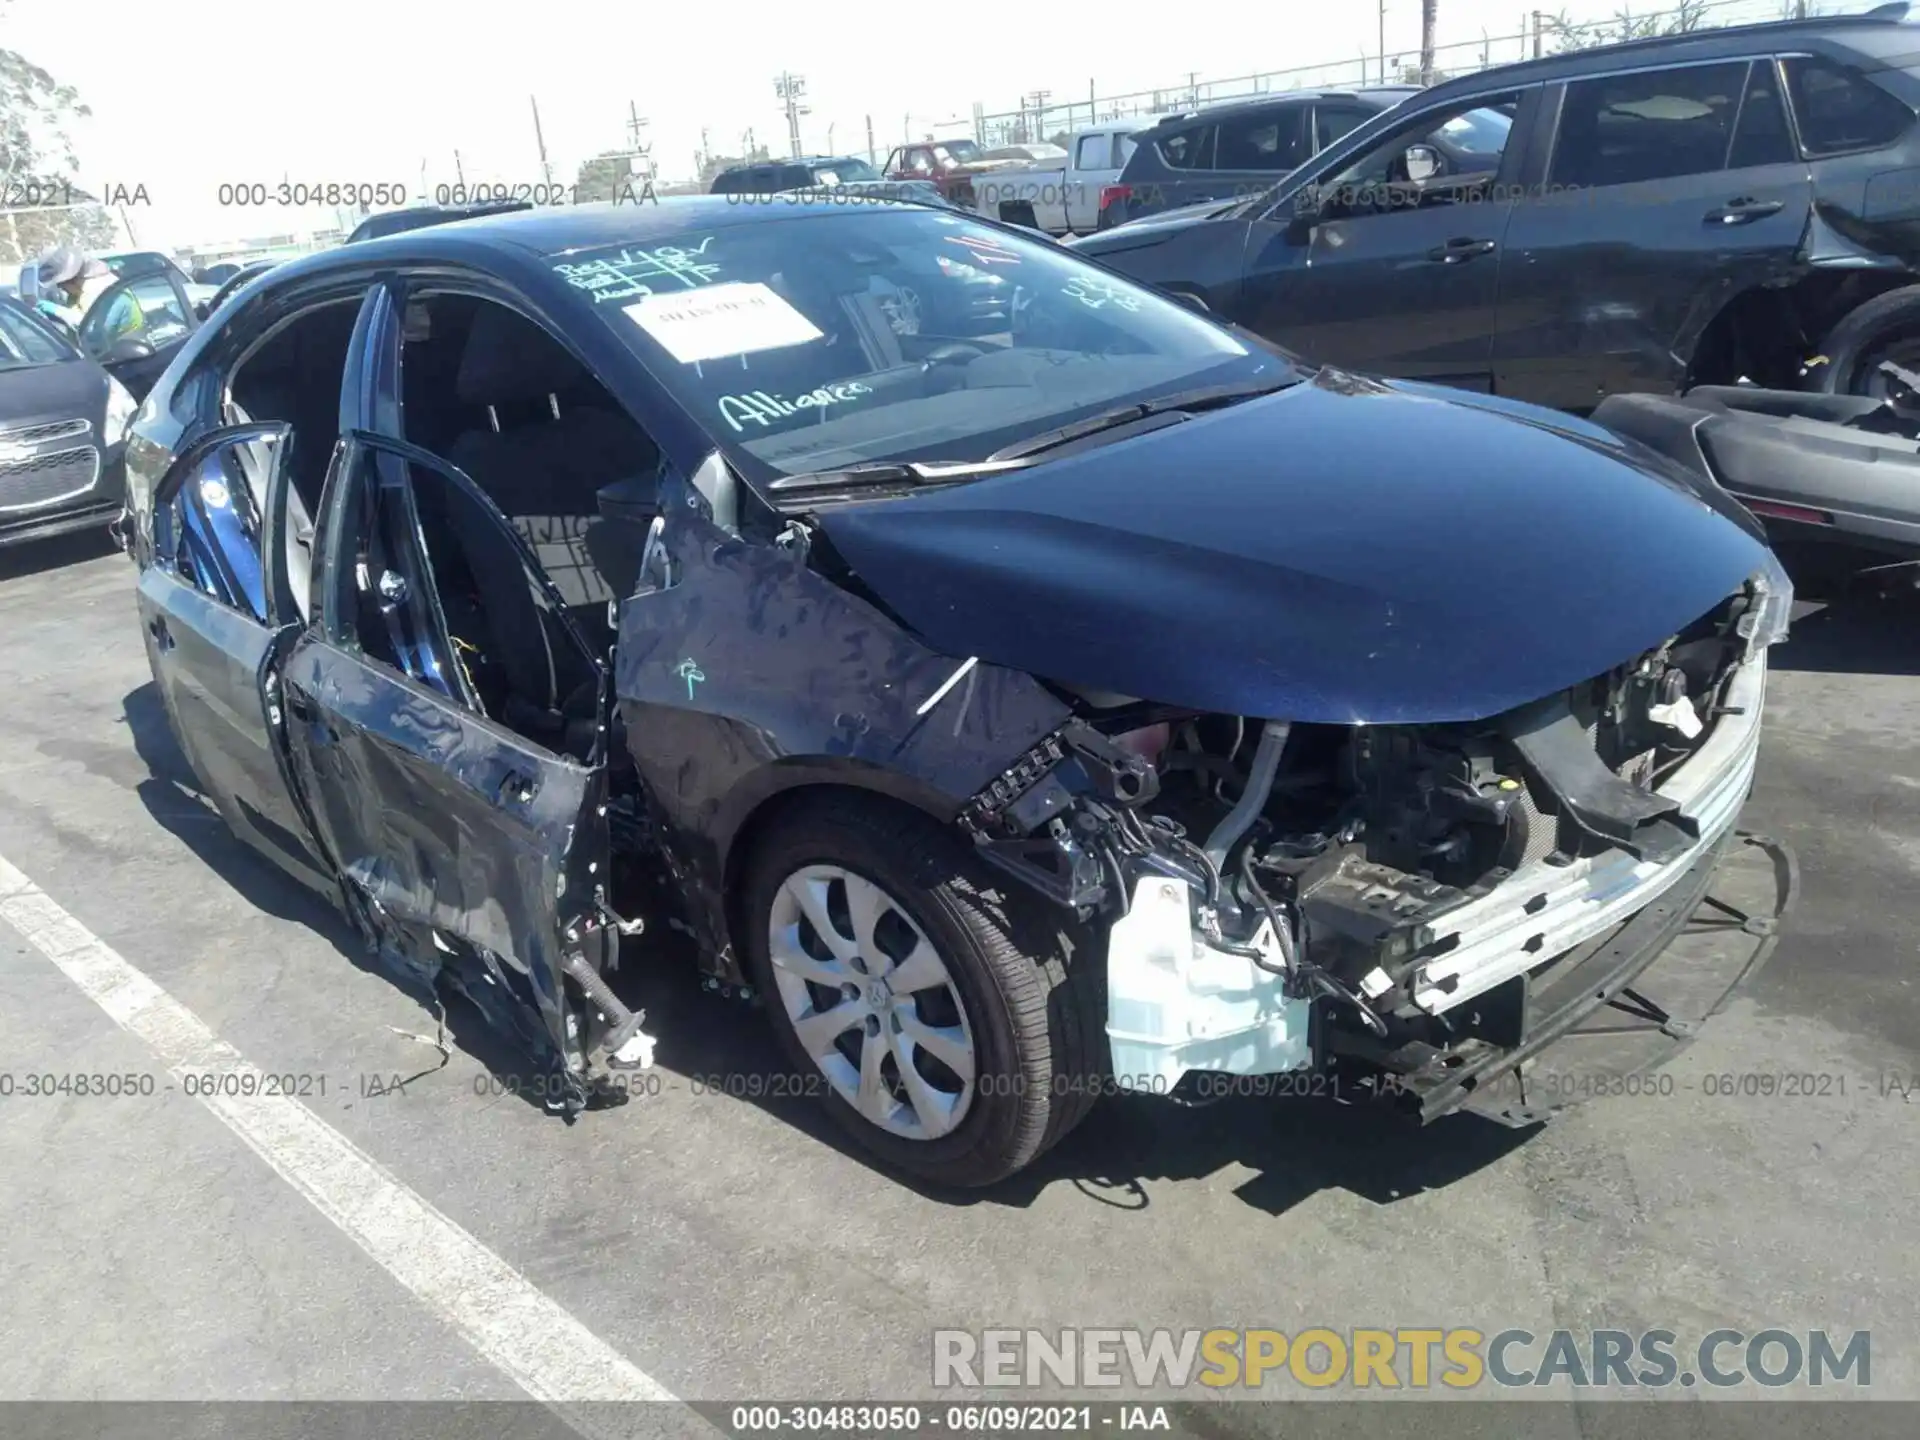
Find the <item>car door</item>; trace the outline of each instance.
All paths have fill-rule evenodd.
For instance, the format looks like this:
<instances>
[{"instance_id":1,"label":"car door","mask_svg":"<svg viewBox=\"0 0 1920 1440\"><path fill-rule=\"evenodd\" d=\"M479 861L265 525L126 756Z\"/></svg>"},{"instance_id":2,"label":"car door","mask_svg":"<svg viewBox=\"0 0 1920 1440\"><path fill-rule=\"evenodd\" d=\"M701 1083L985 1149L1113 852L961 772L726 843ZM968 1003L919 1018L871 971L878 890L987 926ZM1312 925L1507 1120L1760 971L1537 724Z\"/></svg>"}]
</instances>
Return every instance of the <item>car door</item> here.
<instances>
[{"instance_id":1,"label":"car door","mask_svg":"<svg viewBox=\"0 0 1920 1440\"><path fill-rule=\"evenodd\" d=\"M76 329L78 347L122 383L137 400L142 400L201 322L193 302L171 270L142 273L117 281L91 304Z\"/></svg>"},{"instance_id":2,"label":"car door","mask_svg":"<svg viewBox=\"0 0 1920 1440\"><path fill-rule=\"evenodd\" d=\"M1071 232L1091 232L1097 226L1100 196L1107 187L1117 182L1133 147L1129 132L1114 130L1082 135L1076 140L1072 163L1064 175L1064 214L1061 227Z\"/></svg>"},{"instance_id":3,"label":"car door","mask_svg":"<svg viewBox=\"0 0 1920 1440\"><path fill-rule=\"evenodd\" d=\"M270 577L263 561L286 526L291 427L276 423L229 426L212 431L186 449L157 484L153 506L153 556L137 581L137 599L153 674L176 735L203 789L236 835L304 883L325 890L333 884L286 764L275 665L301 624L296 597Z\"/></svg>"},{"instance_id":4,"label":"car door","mask_svg":"<svg viewBox=\"0 0 1920 1440\"><path fill-rule=\"evenodd\" d=\"M451 637L423 532L417 487L430 483L498 530L495 552L517 555L523 576L489 575L489 583L508 588L523 581L564 619L565 606L525 542L470 479L429 453L371 429L398 427L399 304L384 288L369 298L350 349L342 418L353 420L334 456L323 505L314 624L293 643L282 671L293 767L360 918L384 940L420 951L469 949L538 1022L554 1053L571 1063L586 1043L571 1021L562 976L571 955L603 971L614 951L606 893L610 856L605 807L605 738L613 690L604 662L574 633L598 679L598 738L584 757L554 753L486 715Z\"/></svg>"},{"instance_id":5,"label":"car door","mask_svg":"<svg viewBox=\"0 0 1920 1440\"><path fill-rule=\"evenodd\" d=\"M1539 90L1485 94L1418 112L1355 155L1349 153L1249 229L1241 298L1233 318L1321 363L1485 391L1490 388L1501 250L1512 209L1512 182L1522 161L1520 142ZM1434 133L1468 113L1479 118L1503 140L1455 169L1439 165Z\"/></svg>"},{"instance_id":6,"label":"car door","mask_svg":"<svg viewBox=\"0 0 1920 1440\"><path fill-rule=\"evenodd\" d=\"M1496 386L1503 394L1569 410L1588 411L1609 393L1674 390L1683 384L1692 350L1720 307L1736 294L1790 275L1812 211L1813 181L1791 138L1776 61L1764 57L1616 73L1567 83L1549 92L1552 142L1548 164L1514 211L1503 261L1495 361Z\"/></svg>"}]
</instances>

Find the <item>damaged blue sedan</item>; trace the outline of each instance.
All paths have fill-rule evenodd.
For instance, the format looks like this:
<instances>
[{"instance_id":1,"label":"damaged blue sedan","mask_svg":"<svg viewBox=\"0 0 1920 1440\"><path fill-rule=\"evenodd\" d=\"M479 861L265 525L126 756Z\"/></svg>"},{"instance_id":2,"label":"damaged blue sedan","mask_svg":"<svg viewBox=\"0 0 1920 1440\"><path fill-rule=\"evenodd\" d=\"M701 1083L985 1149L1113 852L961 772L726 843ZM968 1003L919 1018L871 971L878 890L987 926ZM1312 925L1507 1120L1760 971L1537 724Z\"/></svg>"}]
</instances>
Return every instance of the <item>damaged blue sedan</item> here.
<instances>
[{"instance_id":1,"label":"damaged blue sedan","mask_svg":"<svg viewBox=\"0 0 1920 1440\"><path fill-rule=\"evenodd\" d=\"M1654 993L1677 936L1717 915L1760 937L1770 910L1719 893L1753 843L1736 825L1754 773L1769 647L1785 635L1791 590L1750 517L1710 482L1586 423L1486 397L1323 370L1019 231L933 207L692 200L525 212L402 233L276 267L194 334L138 413L129 446L130 540L152 674L202 788L245 842L333 899L400 973L467 993L553 1077L556 1108L574 1115L620 1070L654 1064L654 1037L608 981L617 964L662 963L642 927L663 908L714 982L758 996L790 1060L879 1161L937 1184L986 1185L1027 1166L1113 1090L1187 1098L1336 1073L1432 1118L1466 1108L1522 1125L1553 1108L1539 1068L1581 1033L1688 1035L1687 1010ZM1703 1015L1755 957L1709 985ZM1674 992L1702 992L1695 957Z\"/></svg>"}]
</instances>

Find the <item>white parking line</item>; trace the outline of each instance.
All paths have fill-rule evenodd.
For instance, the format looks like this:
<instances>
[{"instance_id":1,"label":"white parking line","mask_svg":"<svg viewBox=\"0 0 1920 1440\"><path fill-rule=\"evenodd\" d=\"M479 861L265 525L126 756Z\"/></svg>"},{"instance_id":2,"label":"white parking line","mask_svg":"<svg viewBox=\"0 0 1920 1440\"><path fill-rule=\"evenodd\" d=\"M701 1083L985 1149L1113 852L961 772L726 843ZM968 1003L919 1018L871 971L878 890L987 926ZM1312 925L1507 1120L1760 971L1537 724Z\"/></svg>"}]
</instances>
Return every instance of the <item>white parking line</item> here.
<instances>
[{"instance_id":1,"label":"white parking line","mask_svg":"<svg viewBox=\"0 0 1920 1440\"><path fill-rule=\"evenodd\" d=\"M570 1313L293 1097L261 1094L260 1071L162 988L83 926L20 871L0 856L0 915L123 1028L146 1043L175 1076L237 1076L232 1084L195 1097L375 1261L535 1399L555 1408L603 1401L673 1401L676 1397L581 1324ZM561 1409L561 1418L578 1430L601 1429ZM217 1093L224 1088L255 1090L253 1094Z\"/></svg>"}]
</instances>

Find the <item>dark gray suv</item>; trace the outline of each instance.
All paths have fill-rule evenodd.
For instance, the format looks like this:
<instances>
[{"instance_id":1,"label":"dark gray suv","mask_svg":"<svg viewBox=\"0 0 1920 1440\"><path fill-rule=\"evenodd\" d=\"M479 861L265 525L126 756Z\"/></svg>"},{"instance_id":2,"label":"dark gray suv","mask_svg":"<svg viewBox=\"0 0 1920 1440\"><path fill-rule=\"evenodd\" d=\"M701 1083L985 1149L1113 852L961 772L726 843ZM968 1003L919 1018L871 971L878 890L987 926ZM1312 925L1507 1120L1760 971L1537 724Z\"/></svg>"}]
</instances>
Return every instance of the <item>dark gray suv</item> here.
<instances>
[{"instance_id":1,"label":"dark gray suv","mask_svg":"<svg viewBox=\"0 0 1920 1440\"><path fill-rule=\"evenodd\" d=\"M1100 229L1192 204L1240 199L1262 192L1351 130L1418 91L1407 87L1380 87L1348 91L1300 92L1221 104L1164 119L1134 136L1135 146L1117 183L1103 191L1096 226Z\"/></svg>"},{"instance_id":2,"label":"dark gray suv","mask_svg":"<svg viewBox=\"0 0 1920 1440\"><path fill-rule=\"evenodd\" d=\"M759 195L838 186L846 183L878 181L883 177L867 161L854 157L813 156L736 165L721 172L710 185L710 193Z\"/></svg>"}]
</instances>

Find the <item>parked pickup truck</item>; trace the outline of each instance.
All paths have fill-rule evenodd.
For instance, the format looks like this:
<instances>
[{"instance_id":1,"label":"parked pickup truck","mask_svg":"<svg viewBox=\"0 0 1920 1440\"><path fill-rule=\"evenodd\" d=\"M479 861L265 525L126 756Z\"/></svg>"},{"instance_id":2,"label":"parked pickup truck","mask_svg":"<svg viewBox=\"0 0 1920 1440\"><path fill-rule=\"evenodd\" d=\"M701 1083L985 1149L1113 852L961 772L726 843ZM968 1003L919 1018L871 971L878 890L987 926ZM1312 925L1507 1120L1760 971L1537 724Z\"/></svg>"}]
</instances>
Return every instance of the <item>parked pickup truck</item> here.
<instances>
[{"instance_id":1,"label":"parked pickup truck","mask_svg":"<svg viewBox=\"0 0 1920 1440\"><path fill-rule=\"evenodd\" d=\"M1057 235L1092 233L1096 228L1102 191L1116 182L1133 149L1133 135L1143 122L1115 122L1074 132L1066 151L1056 159L996 169L973 177L974 208L981 215Z\"/></svg>"},{"instance_id":2,"label":"parked pickup truck","mask_svg":"<svg viewBox=\"0 0 1920 1440\"><path fill-rule=\"evenodd\" d=\"M1027 155L1010 148L989 152L969 137L911 143L892 150L882 170L887 180L922 180L933 184L950 204L969 211L974 208L973 186L982 175L1017 168L1029 162Z\"/></svg>"}]
</instances>

